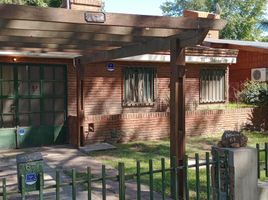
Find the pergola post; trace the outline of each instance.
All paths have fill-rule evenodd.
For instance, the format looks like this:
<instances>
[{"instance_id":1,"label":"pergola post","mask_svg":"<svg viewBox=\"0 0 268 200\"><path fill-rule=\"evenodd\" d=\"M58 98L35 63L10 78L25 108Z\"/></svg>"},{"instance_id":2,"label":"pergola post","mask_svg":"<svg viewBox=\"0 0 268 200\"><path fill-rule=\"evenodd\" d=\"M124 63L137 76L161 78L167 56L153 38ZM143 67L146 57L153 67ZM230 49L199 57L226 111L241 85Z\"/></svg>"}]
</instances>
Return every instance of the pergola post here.
<instances>
[{"instance_id":1,"label":"pergola post","mask_svg":"<svg viewBox=\"0 0 268 200\"><path fill-rule=\"evenodd\" d=\"M75 60L74 58L74 65L76 69L76 94L77 108L76 106L77 114L77 127L76 134L77 132L76 139L76 146L78 149L81 145L81 128L83 117L83 87L82 81L83 67L82 67L80 58L76 58Z\"/></svg>"},{"instance_id":2,"label":"pergola post","mask_svg":"<svg viewBox=\"0 0 268 200\"><path fill-rule=\"evenodd\" d=\"M171 54L170 63L171 67L170 88L170 158L176 157L177 166L183 166L183 160L185 153L185 57L184 48L180 47L180 39L175 39L170 41L170 56ZM178 170L178 174L177 178L178 182L178 191L179 199L183 199L184 194L184 181L183 170ZM173 183L171 183L171 194L174 199L176 189ZM172 167L173 163L171 162Z\"/></svg>"}]
</instances>

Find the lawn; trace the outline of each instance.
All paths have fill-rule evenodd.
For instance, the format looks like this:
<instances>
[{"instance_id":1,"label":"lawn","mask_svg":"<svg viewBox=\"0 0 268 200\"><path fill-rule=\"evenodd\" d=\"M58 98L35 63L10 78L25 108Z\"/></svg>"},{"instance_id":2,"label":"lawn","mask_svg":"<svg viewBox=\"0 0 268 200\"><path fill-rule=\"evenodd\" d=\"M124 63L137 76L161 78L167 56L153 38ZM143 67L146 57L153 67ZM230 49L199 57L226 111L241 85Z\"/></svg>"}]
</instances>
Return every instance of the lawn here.
<instances>
[{"instance_id":1,"label":"lawn","mask_svg":"<svg viewBox=\"0 0 268 200\"><path fill-rule=\"evenodd\" d=\"M133 142L122 144L116 144L117 149L113 150L96 152L89 154L91 156L102 162L115 168L117 168L119 162L125 163L126 169L127 174L136 174L136 162L138 159L141 163L141 172L148 172L148 160L152 158L154 169L160 169L161 165L160 158L165 158L166 162L166 166L169 167L170 161L169 157L170 153L170 148L169 141L167 138L166 140L156 141L141 141ZM190 159L194 159L195 153L199 153L201 159L205 159L205 152L209 152L211 150L211 146L216 145L222 135L217 134L213 136L204 136L188 137L187 139L186 152ZM247 132L245 133L249 139L248 145L255 147L256 143L260 143L262 148L265 142L268 142L268 135L263 134L255 132L251 133ZM190 192L193 199L195 196L195 170L189 170L189 180ZM205 173L205 169L201 169L200 173L201 185L201 190L203 190L203 193L201 193L201 199L205 199L206 178ZM161 178L160 174L155 174L154 179L154 189L161 192ZM146 184L148 183L148 177L143 177L142 182ZM169 180L167 180L167 194L169 194ZM169 173L167 178L169 179Z\"/></svg>"}]
</instances>

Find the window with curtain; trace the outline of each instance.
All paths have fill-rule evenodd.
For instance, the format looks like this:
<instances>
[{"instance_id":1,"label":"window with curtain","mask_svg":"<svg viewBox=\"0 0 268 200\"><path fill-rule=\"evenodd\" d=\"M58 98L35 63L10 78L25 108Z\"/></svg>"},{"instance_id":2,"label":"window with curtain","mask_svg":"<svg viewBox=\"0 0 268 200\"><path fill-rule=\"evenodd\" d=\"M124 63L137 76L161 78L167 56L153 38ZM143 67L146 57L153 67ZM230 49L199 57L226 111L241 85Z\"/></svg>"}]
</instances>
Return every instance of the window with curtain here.
<instances>
[{"instance_id":1,"label":"window with curtain","mask_svg":"<svg viewBox=\"0 0 268 200\"><path fill-rule=\"evenodd\" d=\"M154 88L155 70L154 68L144 67L128 67L124 68L124 90L123 105L128 106L139 106L137 105L146 106L153 105L154 99Z\"/></svg>"},{"instance_id":2,"label":"window with curtain","mask_svg":"<svg viewBox=\"0 0 268 200\"><path fill-rule=\"evenodd\" d=\"M226 89L225 82L225 69L214 69L208 68L210 69L201 69L200 76L200 102L203 103L211 103L224 102L225 100L225 87Z\"/></svg>"}]
</instances>

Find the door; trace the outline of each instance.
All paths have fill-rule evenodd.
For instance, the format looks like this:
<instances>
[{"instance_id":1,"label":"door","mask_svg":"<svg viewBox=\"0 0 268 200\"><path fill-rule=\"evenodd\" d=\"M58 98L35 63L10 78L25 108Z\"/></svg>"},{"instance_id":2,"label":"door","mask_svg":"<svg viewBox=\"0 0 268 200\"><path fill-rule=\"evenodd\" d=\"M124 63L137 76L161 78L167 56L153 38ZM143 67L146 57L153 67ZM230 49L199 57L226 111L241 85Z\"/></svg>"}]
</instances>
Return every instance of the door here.
<instances>
[{"instance_id":1,"label":"door","mask_svg":"<svg viewBox=\"0 0 268 200\"><path fill-rule=\"evenodd\" d=\"M8 146L6 142L4 147L14 147L14 143L17 148L27 147L48 145L64 143L66 138L66 128L65 124L66 118L66 71L65 66L47 65L18 65L10 64L8 65L1 65L3 77L8 77L9 79L5 81L8 86L1 95L1 99L6 102L2 107L2 114L6 119L0 129L0 139L1 141L5 140L10 141ZM10 95L5 95L8 91Z\"/></svg>"}]
</instances>

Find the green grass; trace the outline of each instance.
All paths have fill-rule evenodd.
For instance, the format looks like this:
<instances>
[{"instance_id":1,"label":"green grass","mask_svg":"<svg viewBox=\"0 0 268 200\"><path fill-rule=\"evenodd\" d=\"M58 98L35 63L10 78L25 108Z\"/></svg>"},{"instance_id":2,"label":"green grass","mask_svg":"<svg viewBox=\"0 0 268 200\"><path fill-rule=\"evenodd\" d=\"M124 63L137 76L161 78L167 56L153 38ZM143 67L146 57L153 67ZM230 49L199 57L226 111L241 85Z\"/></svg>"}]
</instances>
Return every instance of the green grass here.
<instances>
[{"instance_id":1,"label":"green grass","mask_svg":"<svg viewBox=\"0 0 268 200\"><path fill-rule=\"evenodd\" d=\"M196 109L201 110L213 110L218 109L222 110L229 109L247 108L252 108L256 106L252 105L251 105L243 103L239 103L229 102L231 103L223 104L213 105L209 104L206 106L199 106L201 107Z\"/></svg>"},{"instance_id":2,"label":"green grass","mask_svg":"<svg viewBox=\"0 0 268 200\"><path fill-rule=\"evenodd\" d=\"M165 158L166 167L170 167L170 147L168 138L166 140L156 141L140 141L121 144L116 145L117 149L113 150L104 151L96 152L89 154L91 156L107 165L117 168L119 162L125 163L126 170L126 174L136 174L136 162L138 159L141 163L141 172L148 172L149 169L148 164L148 160L152 158L154 169L161 169L161 158ZM216 133L214 136L205 136L187 137L186 152L190 159L194 159L195 153L199 153L201 159L205 159L205 152L209 152L212 146L217 144L220 139L221 135ZM256 143L260 143L262 148L264 143L268 141L268 135L263 134L256 132L245 132L249 139L248 146L255 147ZM192 198L196 197L195 196L195 173L194 169L189 169L189 179L190 193ZM206 178L205 169L200 169L200 181L201 185L200 189L202 190L201 199L206 199L205 195L206 183ZM161 191L161 174L154 174L154 189L157 191ZM167 189L166 193L169 194L170 183L170 176L168 172L167 177ZM141 181L145 184L149 184L148 181L149 180L148 176L143 176ZM264 155L261 155L261 158L264 159Z\"/></svg>"}]
</instances>

